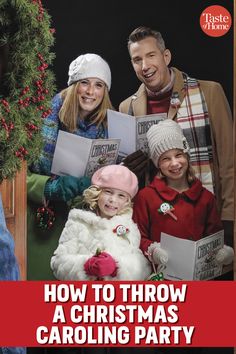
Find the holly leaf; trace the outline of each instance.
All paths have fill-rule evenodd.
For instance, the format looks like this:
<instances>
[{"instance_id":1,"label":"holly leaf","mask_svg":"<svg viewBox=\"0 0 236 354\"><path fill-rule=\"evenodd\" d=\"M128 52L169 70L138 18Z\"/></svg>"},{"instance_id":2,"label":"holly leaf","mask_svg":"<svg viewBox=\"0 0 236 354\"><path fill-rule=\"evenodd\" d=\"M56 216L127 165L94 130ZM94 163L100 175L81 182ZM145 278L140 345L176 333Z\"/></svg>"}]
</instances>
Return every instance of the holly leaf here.
<instances>
[{"instance_id":1,"label":"holly leaf","mask_svg":"<svg viewBox=\"0 0 236 354\"><path fill-rule=\"evenodd\" d=\"M95 255L96 256L98 257L101 253L101 249L99 248L97 248Z\"/></svg>"}]
</instances>

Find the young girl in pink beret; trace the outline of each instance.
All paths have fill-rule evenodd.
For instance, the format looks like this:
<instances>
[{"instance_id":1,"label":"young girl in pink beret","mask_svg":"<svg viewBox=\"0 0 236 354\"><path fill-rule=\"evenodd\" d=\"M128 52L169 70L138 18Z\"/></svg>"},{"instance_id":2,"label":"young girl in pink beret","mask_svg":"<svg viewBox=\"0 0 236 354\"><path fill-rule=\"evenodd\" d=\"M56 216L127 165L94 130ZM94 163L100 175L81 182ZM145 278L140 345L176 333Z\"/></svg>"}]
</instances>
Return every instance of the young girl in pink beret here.
<instances>
[{"instance_id":1,"label":"young girl in pink beret","mask_svg":"<svg viewBox=\"0 0 236 354\"><path fill-rule=\"evenodd\" d=\"M68 220L59 240L59 244L51 260L51 267L56 278L60 280L146 280L151 272L150 263L145 257L140 249L140 234L137 226L132 220L132 206L131 201L138 190L138 181L136 175L130 171L127 167L119 165L110 165L97 170L92 177L92 185L84 191L84 200L89 210L72 209L69 214Z\"/></svg>"}]
</instances>

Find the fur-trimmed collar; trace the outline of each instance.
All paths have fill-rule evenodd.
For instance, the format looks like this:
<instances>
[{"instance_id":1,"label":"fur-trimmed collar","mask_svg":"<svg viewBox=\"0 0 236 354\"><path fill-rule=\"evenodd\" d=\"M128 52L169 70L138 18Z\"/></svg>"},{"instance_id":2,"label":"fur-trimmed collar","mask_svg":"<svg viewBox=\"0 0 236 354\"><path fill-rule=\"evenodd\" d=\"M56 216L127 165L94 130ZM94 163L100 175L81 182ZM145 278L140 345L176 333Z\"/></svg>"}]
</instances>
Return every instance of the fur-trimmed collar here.
<instances>
[{"instance_id":1,"label":"fur-trimmed collar","mask_svg":"<svg viewBox=\"0 0 236 354\"><path fill-rule=\"evenodd\" d=\"M124 214L115 216L110 219L104 218L102 218L91 211L89 211L78 209L72 209L69 214L69 219L75 221L80 221L95 226L99 226L97 227L106 229L105 228L109 227L110 224L118 224L125 221L130 222L131 216L132 218L132 213L128 212Z\"/></svg>"}]
</instances>

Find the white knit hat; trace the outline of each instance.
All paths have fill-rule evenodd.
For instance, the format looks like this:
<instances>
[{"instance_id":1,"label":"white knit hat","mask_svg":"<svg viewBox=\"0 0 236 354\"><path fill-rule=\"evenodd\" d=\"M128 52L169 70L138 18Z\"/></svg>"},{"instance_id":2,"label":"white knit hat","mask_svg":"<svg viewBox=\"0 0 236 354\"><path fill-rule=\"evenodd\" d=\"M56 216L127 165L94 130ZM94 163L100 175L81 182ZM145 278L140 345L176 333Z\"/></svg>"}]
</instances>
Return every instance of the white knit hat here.
<instances>
[{"instance_id":1,"label":"white knit hat","mask_svg":"<svg viewBox=\"0 0 236 354\"><path fill-rule=\"evenodd\" d=\"M161 155L165 152L172 149L179 149L186 153L189 153L189 146L187 141L183 134L182 130L179 124L174 121L170 119L166 119L161 121L157 124L151 126L147 133L147 137L149 149L150 156L152 160L156 167L158 167L158 162Z\"/></svg>"},{"instance_id":2,"label":"white knit hat","mask_svg":"<svg viewBox=\"0 0 236 354\"><path fill-rule=\"evenodd\" d=\"M97 78L103 81L107 86L109 91L111 86L111 73L110 68L107 62L103 58L96 54L92 54L88 53L89 54L80 55L70 64L68 74L69 75L68 86L80 80L88 78Z\"/></svg>"}]
</instances>

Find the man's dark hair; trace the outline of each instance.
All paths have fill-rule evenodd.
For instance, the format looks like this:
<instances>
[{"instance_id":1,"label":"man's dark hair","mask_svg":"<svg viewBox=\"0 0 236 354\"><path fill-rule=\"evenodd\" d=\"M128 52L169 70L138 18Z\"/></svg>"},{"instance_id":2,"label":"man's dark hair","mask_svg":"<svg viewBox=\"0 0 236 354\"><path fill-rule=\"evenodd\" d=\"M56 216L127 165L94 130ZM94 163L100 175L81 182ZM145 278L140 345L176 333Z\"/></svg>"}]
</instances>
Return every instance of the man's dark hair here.
<instances>
[{"instance_id":1,"label":"man's dark hair","mask_svg":"<svg viewBox=\"0 0 236 354\"><path fill-rule=\"evenodd\" d=\"M140 41L148 37L152 37L156 39L158 48L163 52L166 49L164 40L163 39L161 33L148 27L142 26L141 26L132 31L133 32L129 35L128 42L128 50L130 49L130 45L133 43Z\"/></svg>"}]
</instances>

